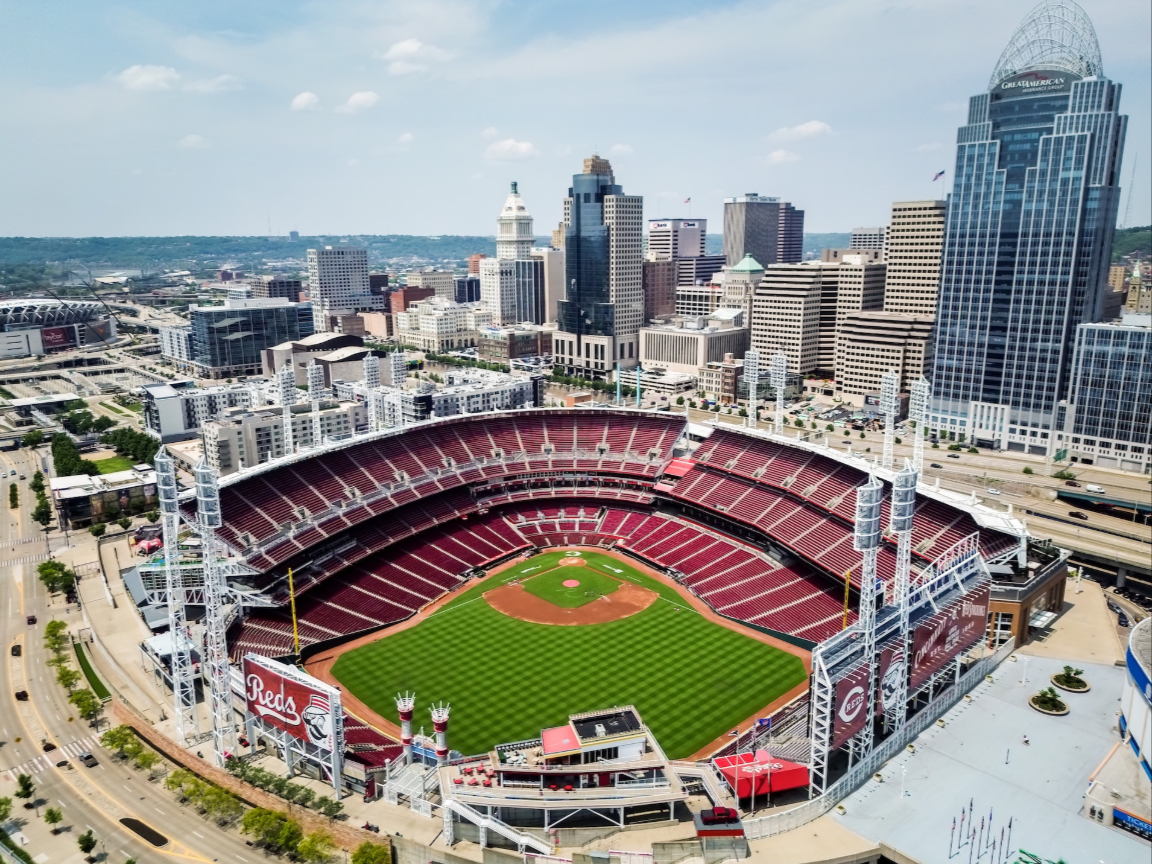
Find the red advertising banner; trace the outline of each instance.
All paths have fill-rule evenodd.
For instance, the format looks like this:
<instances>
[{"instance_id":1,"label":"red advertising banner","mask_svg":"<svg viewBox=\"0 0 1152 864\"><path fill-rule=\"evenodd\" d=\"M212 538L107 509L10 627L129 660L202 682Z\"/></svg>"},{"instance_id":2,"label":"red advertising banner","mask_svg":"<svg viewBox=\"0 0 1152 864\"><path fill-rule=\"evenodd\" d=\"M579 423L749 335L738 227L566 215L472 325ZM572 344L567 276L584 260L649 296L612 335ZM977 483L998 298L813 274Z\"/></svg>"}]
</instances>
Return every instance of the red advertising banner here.
<instances>
[{"instance_id":1,"label":"red advertising banner","mask_svg":"<svg viewBox=\"0 0 1152 864\"><path fill-rule=\"evenodd\" d=\"M835 749L862 729L869 718L867 709L868 693L869 667L866 662L857 666L836 683L833 708L834 716L832 742L831 746Z\"/></svg>"},{"instance_id":2,"label":"red advertising banner","mask_svg":"<svg viewBox=\"0 0 1152 864\"><path fill-rule=\"evenodd\" d=\"M989 606L990 587L986 585L981 588L962 597L950 606L932 616L916 628L913 638L911 674L911 688L917 688L958 655L985 632Z\"/></svg>"},{"instance_id":3,"label":"red advertising banner","mask_svg":"<svg viewBox=\"0 0 1152 864\"><path fill-rule=\"evenodd\" d=\"M339 694L320 682L309 683L301 679L292 667L249 655L243 659L247 711L268 725L281 730L300 740L331 751L336 745L338 724L342 721Z\"/></svg>"},{"instance_id":4,"label":"red advertising banner","mask_svg":"<svg viewBox=\"0 0 1152 864\"><path fill-rule=\"evenodd\" d=\"M75 345L75 328L70 326L61 327L43 328L41 331L42 342L45 349L53 349L69 347Z\"/></svg>"}]
</instances>

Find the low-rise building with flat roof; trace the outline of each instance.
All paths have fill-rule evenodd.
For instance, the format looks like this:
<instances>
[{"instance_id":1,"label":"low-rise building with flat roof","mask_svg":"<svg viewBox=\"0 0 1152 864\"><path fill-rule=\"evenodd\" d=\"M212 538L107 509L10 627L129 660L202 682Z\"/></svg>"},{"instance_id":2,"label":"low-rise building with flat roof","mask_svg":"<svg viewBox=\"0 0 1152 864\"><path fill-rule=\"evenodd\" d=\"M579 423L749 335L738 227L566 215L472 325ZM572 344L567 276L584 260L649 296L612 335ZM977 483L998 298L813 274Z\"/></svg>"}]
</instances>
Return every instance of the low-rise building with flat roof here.
<instances>
[{"instance_id":1,"label":"low-rise building with flat roof","mask_svg":"<svg viewBox=\"0 0 1152 864\"><path fill-rule=\"evenodd\" d=\"M49 488L60 519L73 529L108 521L124 515L144 512L156 505L156 472L148 464L139 464L127 470L97 476L81 475L49 478Z\"/></svg>"}]
</instances>

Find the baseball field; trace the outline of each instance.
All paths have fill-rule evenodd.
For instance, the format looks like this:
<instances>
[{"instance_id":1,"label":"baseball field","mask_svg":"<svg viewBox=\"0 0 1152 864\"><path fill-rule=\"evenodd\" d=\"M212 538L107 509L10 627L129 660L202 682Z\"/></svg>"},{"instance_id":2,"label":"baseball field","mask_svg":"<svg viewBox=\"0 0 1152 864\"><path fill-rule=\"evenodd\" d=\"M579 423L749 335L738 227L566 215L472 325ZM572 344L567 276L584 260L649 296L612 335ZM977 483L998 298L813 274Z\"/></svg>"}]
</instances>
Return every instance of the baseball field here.
<instances>
[{"instance_id":1,"label":"baseball field","mask_svg":"<svg viewBox=\"0 0 1152 864\"><path fill-rule=\"evenodd\" d=\"M452 703L449 746L466 754L481 753L496 744L538 737L541 729L564 722L568 714L633 703L672 759L690 756L807 679L802 658L699 613L672 587L621 558L588 549L546 552L519 562L480 581L417 624L341 654L332 668L333 677L369 708L393 723L398 722L393 697L403 690L417 693L416 730L432 731L426 706L441 701Z\"/></svg>"}]
</instances>

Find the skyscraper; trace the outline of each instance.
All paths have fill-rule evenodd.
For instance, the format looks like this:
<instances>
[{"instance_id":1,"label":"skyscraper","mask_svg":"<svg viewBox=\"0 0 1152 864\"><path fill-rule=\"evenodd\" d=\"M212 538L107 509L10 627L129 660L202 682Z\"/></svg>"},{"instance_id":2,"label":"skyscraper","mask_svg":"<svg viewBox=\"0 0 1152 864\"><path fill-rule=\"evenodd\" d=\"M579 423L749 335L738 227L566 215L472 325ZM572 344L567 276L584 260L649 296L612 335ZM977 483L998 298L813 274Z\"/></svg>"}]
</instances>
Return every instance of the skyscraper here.
<instances>
[{"instance_id":1,"label":"skyscraper","mask_svg":"<svg viewBox=\"0 0 1152 864\"><path fill-rule=\"evenodd\" d=\"M748 255L765 267L778 262L778 240L781 223L780 214L780 199L751 193L724 199L723 248L726 266L735 266Z\"/></svg>"},{"instance_id":2,"label":"skyscraper","mask_svg":"<svg viewBox=\"0 0 1152 864\"><path fill-rule=\"evenodd\" d=\"M485 308L491 313L493 324L504 325L527 322L543 324L546 311L544 295L544 270L542 262L532 256L535 244L533 220L518 191L518 184L512 181L511 189L498 218L496 258L485 258L479 261L480 297Z\"/></svg>"},{"instance_id":3,"label":"skyscraper","mask_svg":"<svg viewBox=\"0 0 1152 864\"><path fill-rule=\"evenodd\" d=\"M804 211L795 209L791 203L784 202L780 204L779 215L778 244L777 263L797 263L803 259Z\"/></svg>"},{"instance_id":4,"label":"skyscraper","mask_svg":"<svg viewBox=\"0 0 1152 864\"><path fill-rule=\"evenodd\" d=\"M706 230L706 219L660 219L648 221L648 254L651 259L658 260L703 256L705 254Z\"/></svg>"},{"instance_id":5,"label":"skyscraper","mask_svg":"<svg viewBox=\"0 0 1152 864\"><path fill-rule=\"evenodd\" d=\"M982 445L1045 454L1051 442L1057 402L1066 398L1076 326L1100 319L1119 197L1119 171L1127 118L1117 113L1121 87L1104 77L1098 41L1088 16L1072 0L1044 0L1022 22L998 61L986 92L970 98L968 123L959 130L954 186L949 200L937 314L930 426L954 438L964 437Z\"/></svg>"},{"instance_id":6,"label":"skyscraper","mask_svg":"<svg viewBox=\"0 0 1152 864\"><path fill-rule=\"evenodd\" d=\"M891 220L884 239L885 257L887 267L884 302L884 312L934 317L936 311L941 259L945 227L946 201L926 201L893 202Z\"/></svg>"},{"instance_id":7,"label":"skyscraper","mask_svg":"<svg viewBox=\"0 0 1152 864\"><path fill-rule=\"evenodd\" d=\"M334 332L333 320L365 311L383 310L386 302L383 295L371 293L368 271L367 252L364 248L328 246L323 249L308 249L307 254L310 295L315 332Z\"/></svg>"},{"instance_id":8,"label":"skyscraper","mask_svg":"<svg viewBox=\"0 0 1152 864\"><path fill-rule=\"evenodd\" d=\"M582 173L576 174L564 204L565 234L566 297L558 303L558 329L553 342L555 362L566 374L597 378L609 377L617 362L625 369L634 368L638 360L637 335L643 316L642 269L642 197L625 195L621 186L617 185L609 161L594 155L584 161Z\"/></svg>"}]
</instances>

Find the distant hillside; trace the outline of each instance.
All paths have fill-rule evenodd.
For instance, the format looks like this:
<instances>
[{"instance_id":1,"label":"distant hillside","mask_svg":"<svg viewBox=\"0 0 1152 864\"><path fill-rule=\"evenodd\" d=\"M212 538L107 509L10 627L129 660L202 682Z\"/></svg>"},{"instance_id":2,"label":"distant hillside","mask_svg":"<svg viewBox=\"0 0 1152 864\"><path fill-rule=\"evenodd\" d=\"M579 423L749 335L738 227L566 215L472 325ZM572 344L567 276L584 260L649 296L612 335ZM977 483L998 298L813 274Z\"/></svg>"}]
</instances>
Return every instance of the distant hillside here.
<instances>
[{"instance_id":1,"label":"distant hillside","mask_svg":"<svg viewBox=\"0 0 1152 864\"><path fill-rule=\"evenodd\" d=\"M806 257L811 253L817 258L823 248L846 248L851 235L847 233L805 233L803 251ZM723 249L723 236L719 234L708 234L706 240L706 252L710 255L722 254Z\"/></svg>"},{"instance_id":2,"label":"distant hillside","mask_svg":"<svg viewBox=\"0 0 1152 864\"><path fill-rule=\"evenodd\" d=\"M1152 253L1152 226L1144 226L1124 229L1119 229L1115 232L1113 244L1112 263L1120 263L1123 258L1134 253L1146 256Z\"/></svg>"}]
</instances>

